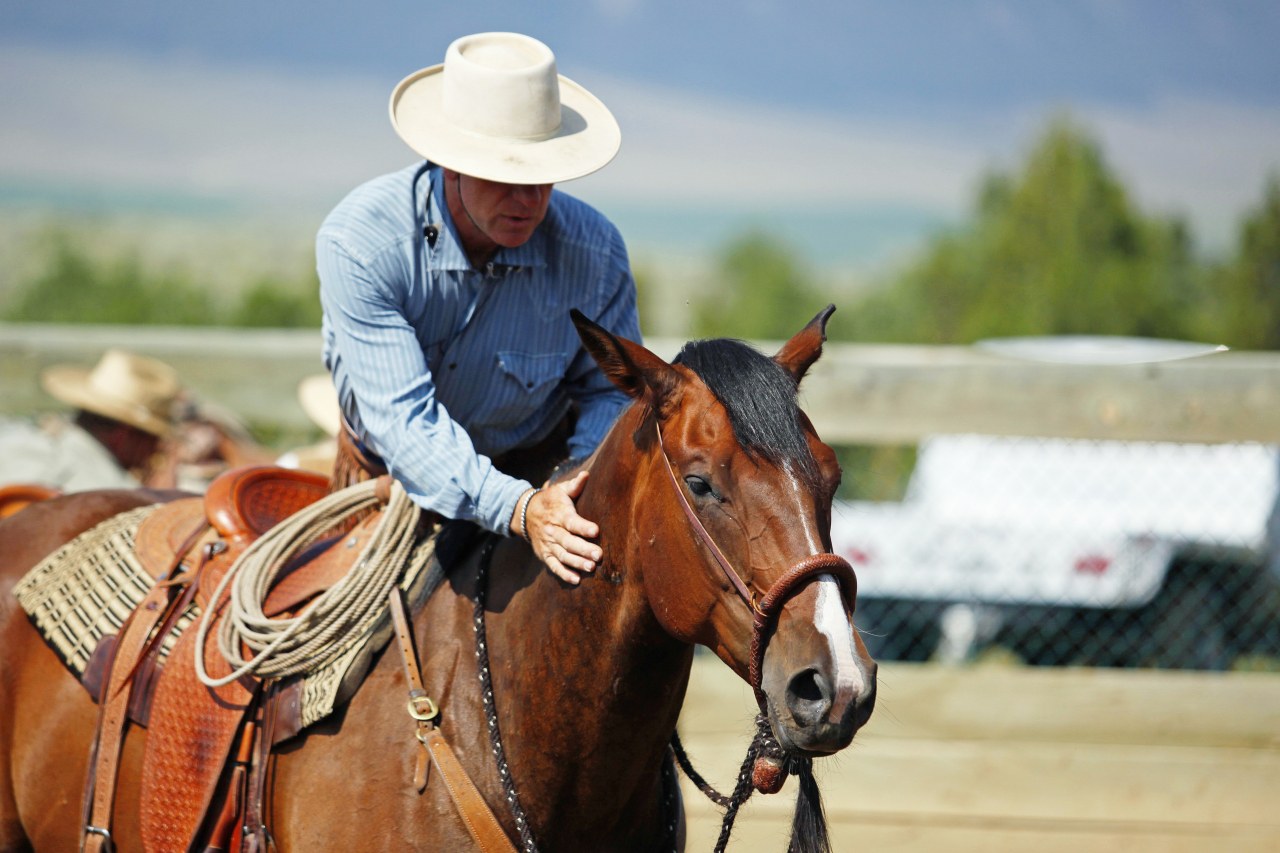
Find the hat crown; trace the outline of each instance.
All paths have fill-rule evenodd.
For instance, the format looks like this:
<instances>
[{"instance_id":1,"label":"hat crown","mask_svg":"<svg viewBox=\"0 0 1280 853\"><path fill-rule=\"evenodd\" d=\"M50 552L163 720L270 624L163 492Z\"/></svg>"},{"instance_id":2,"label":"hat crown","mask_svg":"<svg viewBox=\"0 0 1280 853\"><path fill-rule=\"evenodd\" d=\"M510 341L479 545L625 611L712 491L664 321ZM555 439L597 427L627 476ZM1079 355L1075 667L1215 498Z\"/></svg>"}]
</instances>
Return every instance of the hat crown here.
<instances>
[{"instance_id":1,"label":"hat crown","mask_svg":"<svg viewBox=\"0 0 1280 853\"><path fill-rule=\"evenodd\" d=\"M170 409L180 389L176 374L171 367L159 361L118 350L112 349L106 351L87 377L88 388L106 397L112 397L121 402L138 406L155 416L167 420L170 416Z\"/></svg>"},{"instance_id":2,"label":"hat crown","mask_svg":"<svg viewBox=\"0 0 1280 853\"><path fill-rule=\"evenodd\" d=\"M163 435L170 429L174 405L182 390L176 370L158 360L113 348L105 351L91 370L65 365L48 367L42 374L42 384L51 395L69 405L117 420L158 435Z\"/></svg>"},{"instance_id":3,"label":"hat crown","mask_svg":"<svg viewBox=\"0 0 1280 853\"><path fill-rule=\"evenodd\" d=\"M416 152L438 166L472 177L508 184L552 184L588 175L607 164L618 151L622 137L617 123L605 105L582 86L558 74L554 54L540 41L520 34L498 32L463 36L449 45L444 62L424 68L404 78L393 90L389 104L390 119L398 134Z\"/></svg>"},{"instance_id":4,"label":"hat crown","mask_svg":"<svg viewBox=\"0 0 1280 853\"><path fill-rule=\"evenodd\" d=\"M458 38L447 49L442 76L442 106L445 116L459 128L478 135L516 140L543 140L554 136L561 127L560 89L554 54L544 43L527 36L514 33L485 33Z\"/></svg>"}]
</instances>

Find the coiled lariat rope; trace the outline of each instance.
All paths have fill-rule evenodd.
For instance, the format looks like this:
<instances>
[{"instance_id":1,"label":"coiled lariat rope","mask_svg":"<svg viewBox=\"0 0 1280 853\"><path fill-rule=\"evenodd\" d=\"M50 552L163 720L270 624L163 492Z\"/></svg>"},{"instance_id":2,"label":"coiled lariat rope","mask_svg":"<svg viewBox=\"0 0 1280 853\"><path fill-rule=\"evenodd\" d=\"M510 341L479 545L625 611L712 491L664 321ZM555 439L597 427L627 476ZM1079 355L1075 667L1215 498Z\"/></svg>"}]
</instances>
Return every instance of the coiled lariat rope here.
<instances>
[{"instance_id":1,"label":"coiled lariat rope","mask_svg":"<svg viewBox=\"0 0 1280 853\"><path fill-rule=\"evenodd\" d=\"M330 494L291 516L252 543L223 576L210 601L218 602L230 586L226 612L218 631L218 648L234 671L217 679L207 673L201 652L218 607L210 606L203 612L198 628L195 661L198 678L209 687L221 687L249 674L264 678L281 678L314 670L337 658L348 645L336 640L354 635L384 615L389 590L402 577L411 558L424 562L430 557L429 548L413 555L421 509L411 501L400 483L392 482L389 497L379 493L379 480L369 480ZM341 522L362 511L387 503L364 551L351 570L296 617L268 618L261 608L276 577L292 558ZM242 656L242 649L249 649L249 657Z\"/></svg>"}]
</instances>

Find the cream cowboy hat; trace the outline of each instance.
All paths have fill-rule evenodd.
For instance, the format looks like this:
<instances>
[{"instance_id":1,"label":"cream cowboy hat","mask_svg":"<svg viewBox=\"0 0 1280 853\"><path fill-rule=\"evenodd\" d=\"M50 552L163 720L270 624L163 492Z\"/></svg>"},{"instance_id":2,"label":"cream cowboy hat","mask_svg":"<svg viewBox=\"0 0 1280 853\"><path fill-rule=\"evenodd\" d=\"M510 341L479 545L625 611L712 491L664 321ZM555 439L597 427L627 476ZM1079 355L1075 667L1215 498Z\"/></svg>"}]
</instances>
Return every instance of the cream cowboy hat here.
<instances>
[{"instance_id":1,"label":"cream cowboy hat","mask_svg":"<svg viewBox=\"0 0 1280 853\"><path fill-rule=\"evenodd\" d=\"M390 98L390 116L397 133L415 151L432 162L465 175L511 184L550 184L585 176L605 166L617 153L621 139L620 129L610 111L587 90L556 72L555 57L546 44L525 35L498 32L463 36L448 47L444 63L417 71L398 83Z\"/></svg>"},{"instance_id":2,"label":"cream cowboy hat","mask_svg":"<svg viewBox=\"0 0 1280 853\"><path fill-rule=\"evenodd\" d=\"M306 377L298 384L297 397L304 411L313 422L331 437L336 437L341 429L340 410L337 393L330 374L318 374Z\"/></svg>"},{"instance_id":3,"label":"cream cowboy hat","mask_svg":"<svg viewBox=\"0 0 1280 853\"><path fill-rule=\"evenodd\" d=\"M108 349L91 370L67 365L52 366L42 372L41 381L44 388L50 395L71 406L120 421L152 434L162 436L170 432L174 405L181 389L176 371L164 362L116 349Z\"/></svg>"}]
</instances>

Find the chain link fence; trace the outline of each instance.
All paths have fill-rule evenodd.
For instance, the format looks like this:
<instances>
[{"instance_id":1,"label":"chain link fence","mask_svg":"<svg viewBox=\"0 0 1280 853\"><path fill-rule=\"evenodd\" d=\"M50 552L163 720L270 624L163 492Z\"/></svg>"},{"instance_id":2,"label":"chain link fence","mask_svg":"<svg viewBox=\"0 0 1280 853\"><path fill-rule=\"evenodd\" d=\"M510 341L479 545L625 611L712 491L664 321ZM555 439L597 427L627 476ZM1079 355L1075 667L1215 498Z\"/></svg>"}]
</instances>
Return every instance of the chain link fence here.
<instances>
[{"instance_id":1,"label":"chain link fence","mask_svg":"<svg viewBox=\"0 0 1280 853\"><path fill-rule=\"evenodd\" d=\"M1255 443L1204 444L945 435L925 439L916 449L901 501L842 500L833 512L833 547L852 562L859 574L857 622L873 655L882 660L960 662L987 655L1006 655L1031 665L1187 668L1214 670L1238 668L1280 669L1280 510L1277 506L1280 454L1275 446Z\"/></svg>"}]
</instances>

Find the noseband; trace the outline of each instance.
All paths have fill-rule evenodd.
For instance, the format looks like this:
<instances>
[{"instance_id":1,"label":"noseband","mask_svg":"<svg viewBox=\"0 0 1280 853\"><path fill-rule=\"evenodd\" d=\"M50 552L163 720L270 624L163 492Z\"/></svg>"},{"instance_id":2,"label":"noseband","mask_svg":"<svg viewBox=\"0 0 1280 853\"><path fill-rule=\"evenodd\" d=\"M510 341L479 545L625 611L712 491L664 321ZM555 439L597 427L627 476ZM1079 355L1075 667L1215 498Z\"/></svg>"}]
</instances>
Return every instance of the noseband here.
<instances>
[{"instance_id":1,"label":"noseband","mask_svg":"<svg viewBox=\"0 0 1280 853\"><path fill-rule=\"evenodd\" d=\"M849 614L853 612L857 587L856 574L848 561L833 553L819 553L803 558L789 569L761 596L757 597L716 544L690 505L675 475L673 467L663 445L660 426L655 418L658 446L668 475L685 515L698 538L708 549L726 576L753 614L753 627L749 668L749 681L761 711L766 713L766 700L761 686L763 658L778 614L787 601L817 575L829 574L835 577Z\"/></svg>"}]
</instances>

